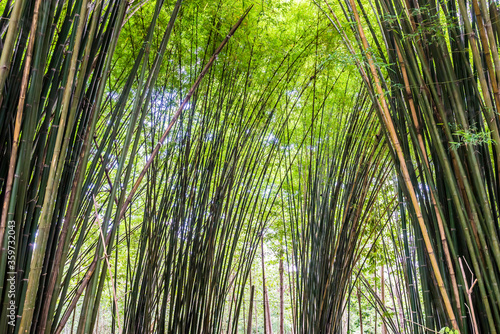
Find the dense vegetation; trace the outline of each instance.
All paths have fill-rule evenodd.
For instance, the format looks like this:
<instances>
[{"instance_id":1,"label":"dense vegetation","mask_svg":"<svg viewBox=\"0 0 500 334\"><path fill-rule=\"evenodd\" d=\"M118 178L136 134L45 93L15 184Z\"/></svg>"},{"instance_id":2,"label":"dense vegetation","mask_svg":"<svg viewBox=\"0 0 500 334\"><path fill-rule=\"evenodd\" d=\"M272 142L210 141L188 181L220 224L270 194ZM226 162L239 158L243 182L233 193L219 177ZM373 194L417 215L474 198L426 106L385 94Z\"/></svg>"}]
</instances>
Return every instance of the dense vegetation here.
<instances>
[{"instance_id":1,"label":"dense vegetation","mask_svg":"<svg viewBox=\"0 0 500 334\"><path fill-rule=\"evenodd\" d=\"M495 2L454 0L436 2L424 0L261 1L67 0L5 0L0 3L0 205L0 333L437 333L497 333L500 329L500 155L499 91L500 77L500 11Z\"/></svg>"}]
</instances>

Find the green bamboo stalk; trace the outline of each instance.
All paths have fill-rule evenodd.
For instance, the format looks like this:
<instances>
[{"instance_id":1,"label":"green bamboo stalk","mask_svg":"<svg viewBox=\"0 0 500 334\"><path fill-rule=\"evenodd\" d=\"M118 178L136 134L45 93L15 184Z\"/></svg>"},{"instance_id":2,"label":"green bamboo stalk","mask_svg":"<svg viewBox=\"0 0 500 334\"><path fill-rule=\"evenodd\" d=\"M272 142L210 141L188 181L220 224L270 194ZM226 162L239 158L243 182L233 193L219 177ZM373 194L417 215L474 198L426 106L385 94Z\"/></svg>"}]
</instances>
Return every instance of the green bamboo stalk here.
<instances>
[{"instance_id":1,"label":"green bamboo stalk","mask_svg":"<svg viewBox=\"0 0 500 334\"><path fill-rule=\"evenodd\" d=\"M491 77L492 85L494 81L497 86L500 81L500 60L498 52L497 43L494 34L492 23L490 17L487 12L488 6L484 0L480 0L481 6L480 12L482 18L485 22L484 25L486 29L488 38L487 39L492 58L495 65L495 70L492 74ZM500 101L500 96L495 96L496 101ZM497 94L500 95L500 92L497 91ZM497 103L497 110L499 106ZM477 3L477 0L473 1Z\"/></svg>"},{"instance_id":2,"label":"green bamboo stalk","mask_svg":"<svg viewBox=\"0 0 500 334\"><path fill-rule=\"evenodd\" d=\"M79 195L84 174L83 169L86 164L90 147L89 142L93 135L95 128L96 121L95 112L91 112L91 117L90 126L86 132L79 163L72 187L71 194L70 204L67 209L67 214L64 220L64 225L61 231L58 243L59 247L54 259L54 263L53 268L61 268L58 270L52 270L49 279L44 300L39 327L41 332L50 332L52 316L52 312L49 320L49 312L53 311L55 304L52 300L57 281L62 273L64 266L60 265L66 261L61 262L64 246L66 242L66 237L72 221L68 214L71 215L75 201L75 197ZM85 48L84 56L80 71L81 74L77 81L77 85L72 102L70 114L76 115L76 109L80 101L80 95L83 89L84 81L86 77L83 75L86 71L91 51L92 41L95 35L98 20L95 14L100 12L102 7L102 2L99 2L94 11L94 17L89 32L90 39ZM69 136L66 136L65 145L67 148L69 141ZM68 123L72 124L73 120ZM63 168L61 164L59 168Z\"/></svg>"},{"instance_id":3,"label":"green bamboo stalk","mask_svg":"<svg viewBox=\"0 0 500 334\"><path fill-rule=\"evenodd\" d=\"M496 120L497 118L495 114L490 95L488 86L487 81L482 70L480 70L477 72L481 86L482 92L484 96L484 102L486 106L483 110L485 115L485 119L491 130L496 143L500 143L500 135ZM473 56L473 60L476 65L479 69L483 68L482 62L477 45L471 25L467 15L467 10L465 4L462 0L458 0L459 7L461 12L466 32L470 43ZM496 150L497 156L497 161L500 161L500 150Z\"/></svg>"},{"instance_id":4,"label":"green bamboo stalk","mask_svg":"<svg viewBox=\"0 0 500 334\"><path fill-rule=\"evenodd\" d=\"M438 110L443 120L443 127L448 133L448 137L451 138L451 131L449 128L447 119L444 111L444 107L439 103L437 103ZM461 163L456 151L451 151L452 155L455 155L455 162L460 174L462 175L466 175L464 168ZM467 194L469 198L474 198L472 190L467 178L463 178L463 183ZM485 252L487 253L487 246L481 226L477 224L478 229L482 247L485 247ZM486 256L485 258L488 268L488 272L491 277L495 277L490 256ZM471 205L471 208L473 216L473 221L480 222L477 211L474 205ZM479 286L482 292L485 305L488 306L489 304L486 298L486 291L480 282ZM441 157L445 156L444 149L439 141L436 140L436 145L441 153ZM434 96L436 96L435 100L439 101L436 90L431 86L429 86L430 90ZM449 175L449 180L450 184L454 184L455 180L452 172L450 170ZM425 73L429 78L430 76L429 70L425 66L421 66ZM495 294L499 296L498 286L493 285L492 288ZM461 221L464 227L467 225L467 218L463 217ZM469 245L471 252L471 256L474 256L473 246ZM427 117L432 123L434 122L430 113ZM490 326L494 323L492 318L489 316ZM475 270L480 271L476 262ZM420 53L420 57L422 57L421 50L417 49L417 52ZM439 135L436 133L434 138L438 138ZM436 128L435 124L430 128ZM458 203L456 203L457 207L460 207ZM496 253L494 253L494 257L496 258ZM444 157L441 161L445 161ZM461 212L461 209L456 211ZM479 272L478 274L478 281L479 279ZM495 329L491 330L495 332Z\"/></svg>"},{"instance_id":5,"label":"green bamboo stalk","mask_svg":"<svg viewBox=\"0 0 500 334\"><path fill-rule=\"evenodd\" d=\"M462 314L461 310L459 293L452 261L443 225L443 217L441 208L438 205L435 195L434 189L431 185L431 199L435 212L441 241L445 255L447 267L450 275L457 311L458 314ZM398 55L398 59L403 77L406 92L414 125L417 130L418 142L426 170L430 171L429 162L426 153L425 145L421 133L416 110L413 101L412 94L404 63L403 57L399 48L398 44L396 44L396 51Z\"/></svg>"},{"instance_id":6,"label":"green bamboo stalk","mask_svg":"<svg viewBox=\"0 0 500 334\"><path fill-rule=\"evenodd\" d=\"M416 213L416 217L418 221L424 240L427 253L430 259L432 268L436 278L438 287L445 306L447 315L454 329L459 330L457 321L455 317L451 303L446 290L444 284L428 233L419 205L417 201L416 194L411 181L403 154L391 119L385 99L383 98L384 94L372 57L367 50L369 47L363 32L363 28L360 22L356 9L356 5L353 0L350 0L351 6L358 28L363 45L364 52L367 52L367 56L373 78L375 82L375 87L379 96L379 103L378 107L389 134L391 143L397 155L405 184Z\"/></svg>"},{"instance_id":7,"label":"green bamboo stalk","mask_svg":"<svg viewBox=\"0 0 500 334\"><path fill-rule=\"evenodd\" d=\"M48 235L48 231L53 209L53 201L58 177L62 171L56 169L59 160L65 160L66 151L60 152L64 134L69 135L72 130L66 129L66 119L72 120L75 115L68 115L69 110L74 78L77 68L78 54L85 24L85 19L87 11L87 0L83 0L81 5L80 14L75 23L77 28L75 36L75 40L72 52L71 66L64 92L62 107L61 118L57 134L56 144L50 166L51 166L43 206L46 209L42 211L38 228L38 235L36 239L37 248L33 252L28 280L28 284L21 321L19 329L19 333L29 333L34 310L39 281L46 249ZM68 124L68 128L72 125Z\"/></svg>"},{"instance_id":8,"label":"green bamboo stalk","mask_svg":"<svg viewBox=\"0 0 500 334\"><path fill-rule=\"evenodd\" d=\"M166 136L179 116L183 108L187 103L197 87L200 84L201 80L213 63L215 59L227 42L232 36L238 27L239 27L251 8L251 6L232 28L227 36L219 46L201 73L181 105L163 136L160 142L164 141ZM95 258L88 270L82 283L79 287L76 295L73 299L62 318L56 330L56 333L60 333L63 328L83 291L89 283L97 267L98 258ZM151 165L152 159L157 154L161 144L159 143L155 148L154 152L151 157L149 165L143 170L142 178L143 177L147 168ZM143 179L139 178L136 182L133 189L127 198L129 203L138 187L138 183ZM91 328L90 324L85 326L86 321L81 317L81 322L80 331L88 330ZM127 205L127 201L122 205L120 205L121 209L119 219L123 218ZM111 234L108 234L106 241L107 244L112 238L114 229L113 227ZM97 279L94 283L97 284Z\"/></svg>"},{"instance_id":9,"label":"green bamboo stalk","mask_svg":"<svg viewBox=\"0 0 500 334\"><path fill-rule=\"evenodd\" d=\"M34 9L32 23L30 30L30 36L24 64L20 93L20 97L17 106L16 120L15 125L13 139L13 144L9 164L9 169L6 183L0 227L0 241L5 243L7 235L3 233L6 229L1 226L5 227L8 217L8 213L13 211L16 201L10 201L11 197L17 196L19 174L15 175L15 171L19 172L22 165L21 163L17 164L20 134L23 117L23 112L25 105L26 93L28 89L29 76L31 68L31 64L36 33L38 22L38 13L40 5L40 1L36 1ZM2 252L2 257L0 271L0 278L3 282L5 273L7 253L5 249ZM2 318L5 318L7 309L2 310ZM20 221L17 223L15 229L18 233ZM9 52L4 49L2 56ZM18 241L18 234L16 234L16 241ZM10 192L14 189L14 193ZM4 289L0 289L1 293ZM14 24L16 26L17 20ZM6 72L3 73L7 76Z\"/></svg>"},{"instance_id":10,"label":"green bamboo stalk","mask_svg":"<svg viewBox=\"0 0 500 334\"><path fill-rule=\"evenodd\" d=\"M202 80L221 51L239 27L252 8L254 6L250 6L231 29L228 34L218 47L203 69L195 82L172 118L167 128L161 137L156 146L137 179L132 189L126 199L119 216L123 216L126 210L143 179L146 173L159 151L172 128L182 113L185 107L198 87Z\"/></svg>"},{"instance_id":11,"label":"green bamboo stalk","mask_svg":"<svg viewBox=\"0 0 500 334\"><path fill-rule=\"evenodd\" d=\"M113 54L117 44L121 25L118 23L123 21L127 6L127 2L123 1L117 7L117 11L115 24L112 28L110 40L109 53ZM96 96L96 105L93 107L95 112L101 109L102 98L106 87L106 79L109 74L109 70L111 66L111 57L104 57L105 64L103 70L105 77L99 81L98 92ZM73 304L70 304L69 311L65 313L61 322L55 330L56 333L62 331L66 322L71 314ZM95 262L94 260L89 269L89 273L84 278L82 283L85 287L92 276L95 267ZM61 294L61 299L65 298L71 276L67 274ZM75 254L79 254L82 245L84 240L84 235L81 235L75 247ZM66 242L62 251L62 258L66 258L68 253L70 239L66 238ZM101 153L102 147L100 147L97 152L93 162L90 167L90 170L94 170L97 162ZM64 304L60 303L52 322L56 324ZM73 256L68 272L71 273L75 265L77 258ZM77 290L74 300L76 304L84 289ZM78 205L74 207L70 217L75 217ZM85 193L91 179L83 186L83 191L78 191ZM83 223L82 230L86 230L88 218L86 218ZM115 113L114 118L121 119L120 113ZM102 174L105 170L101 170L98 180L102 180ZM88 206L87 213L85 217L88 217L90 210L90 206ZM60 288L60 282L56 283L58 292ZM91 129L95 130L95 124L93 124ZM88 145L87 150L91 147ZM107 135L108 127L105 136ZM109 152L105 155L108 156ZM88 156L88 152L85 154Z\"/></svg>"},{"instance_id":12,"label":"green bamboo stalk","mask_svg":"<svg viewBox=\"0 0 500 334\"><path fill-rule=\"evenodd\" d=\"M4 245L5 233L5 228L7 220L7 214L9 211L9 205L16 166L20 134L23 117L23 111L25 106L24 102L26 97L26 92L28 88L28 83L31 66L32 54L33 50L38 19L38 12L40 5L40 1L38 0L35 4L32 23L30 31L30 40L28 46L23 73L20 96L17 108L13 140L5 191L0 224L0 241ZM24 1L20 0L15 3L7 36L0 60L0 105L3 99L3 89L10 65L10 60L13 49L13 45L17 32L17 27L22 7Z\"/></svg>"},{"instance_id":13,"label":"green bamboo stalk","mask_svg":"<svg viewBox=\"0 0 500 334\"><path fill-rule=\"evenodd\" d=\"M423 109L427 112L426 116L432 126L429 127L432 138L433 137L440 161L444 168L444 175L452 191L452 198L457 209L455 212L458 214L462 228L465 233L466 239L474 265L474 268L479 272L477 272L479 284L483 299L484 304L485 303L489 319L491 324L493 320L491 313L488 312L489 306L488 308L489 303L487 297L486 290L483 284L482 278L479 281L479 277L483 277L480 273L479 264L475 255L474 248L471 237L469 233L468 220L462 209L463 205L460 199L459 192L456 184L456 180L454 176L450 165L446 156L444 147L439 139L439 135L437 131L437 127L431 115L429 110L431 110L430 103L427 99L426 95L423 95L424 99L423 99L427 107ZM418 83L423 84L423 82L421 81ZM417 80L421 79L418 76Z\"/></svg>"},{"instance_id":14,"label":"green bamboo stalk","mask_svg":"<svg viewBox=\"0 0 500 334\"><path fill-rule=\"evenodd\" d=\"M50 333L54 317L57 322L57 316L53 313L55 308L57 299L50 296L58 296L60 291L60 286L64 268L60 263L65 263L67 258L70 241L68 237L68 231L71 231L75 220L80 201L85 173L84 169L87 165L91 144L91 139L94 135L98 116L92 116L91 119L91 124L87 132L82 149L79 165L76 173L71 196L64 221L64 225L59 236L59 246L55 257L54 264L54 268L60 268L58 272L52 272L47 291L48 299L46 302L44 310L49 318L47 319L46 333ZM99 84L98 92L95 99L96 103L91 111L92 115L97 114L97 109L99 111L106 81L106 78L102 78ZM95 27L98 21L96 14L91 25L90 37L95 34ZM103 73L109 73L109 69L111 62L111 57L107 57ZM114 42L110 49L112 54L115 47L118 34L114 33ZM101 1L93 13L99 13L102 7ZM69 270L71 271L74 264L73 260ZM79 247L77 246L76 254L78 254ZM46 307L49 301L51 306ZM87 46L89 49L90 43Z\"/></svg>"},{"instance_id":15,"label":"green bamboo stalk","mask_svg":"<svg viewBox=\"0 0 500 334\"><path fill-rule=\"evenodd\" d=\"M473 176L473 180L476 184L476 188L481 198L479 202L484 212L486 225L489 232L488 236L490 238L493 250L493 256L497 263L497 265L500 265L500 247L499 245L494 222L485 189L483 179L479 172L480 169L474 151L467 155L470 164L476 168L471 168L471 172ZM465 113L460 102L460 98L455 85L451 88L456 101L455 108L461 120L461 122L465 129L469 129L465 117ZM456 79L450 67L449 61L445 61L446 69L451 81L455 83ZM466 178L464 182L467 190L468 183ZM446 122L446 120L443 115L444 122ZM445 56L444 59L448 59Z\"/></svg>"},{"instance_id":16,"label":"green bamboo stalk","mask_svg":"<svg viewBox=\"0 0 500 334\"><path fill-rule=\"evenodd\" d=\"M17 270L19 270L19 263L21 233L25 214L23 209L29 181L30 177L29 169L33 143L34 134L36 130L37 108L36 97L39 92L42 75L39 71L43 64L45 58L39 57L41 48L43 47L42 38L35 38L35 41L31 57L33 66L30 70L30 82L26 97L23 102L25 106L20 112L26 116L23 121L23 126L21 133L16 170L14 177L11 198L7 215L7 221L16 221L15 235L16 237L14 249L17 257L16 262ZM50 3L42 3L37 14L37 32L31 36L44 36L44 32L47 20L47 8ZM2 310L0 320L6 320L7 306ZM4 298L4 303L8 303L8 299ZM0 275L0 280L3 280L3 275ZM17 286L21 286L20 281L18 281ZM1 268L0 272L4 272Z\"/></svg>"},{"instance_id":17,"label":"green bamboo stalk","mask_svg":"<svg viewBox=\"0 0 500 334\"><path fill-rule=\"evenodd\" d=\"M9 25L3 46L0 58L0 105L2 104L4 96L4 90L6 81L10 70L11 60L12 55L14 50L14 45L18 32L18 27L24 6L27 1L23 0L16 0L11 14L9 18ZM0 229L0 240L3 240L3 233ZM7 207L4 203L4 208ZM0 225L4 228L6 226Z\"/></svg>"},{"instance_id":18,"label":"green bamboo stalk","mask_svg":"<svg viewBox=\"0 0 500 334\"><path fill-rule=\"evenodd\" d=\"M444 120L444 123L446 123L446 120ZM438 142L437 142L438 144L440 143ZM472 250L473 252L475 251L473 250ZM431 88L432 90L432 87ZM453 176L452 175L452 177L453 177Z\"/></svg>"},{"instance_id":19,"label":"green bamboo stalk","mask_svg":"<svg viewBox=\"0 0 500 334\"><path fill-rule=\"evenodd\" d=\"M443 217L440 203L448 203L451 231L447 225L446 219L442 219L442 230L437 217L429 216L424 218L436 232L435 240L449 241L450 256L446 255L445 248L436 248L439 254L452 259L455 272L460 269L457 263L457 252L462 246L455 236L460 236L460 242L465 243L474 266L474 273L480 275L479 283L481 298L480 302L482 327L492 329L500 314L495 301L498 295L498 274L493 270L498 252L493 245L497 236L495 227L496 216L496 189L488 183L495 179L492 162L489 158L496 143L478 146L472 145L455 150L445 148L447 142L456 141L456 135L452 132L449 123L456 122L467 130L469 122L477 122L482 126L482 119L472 113L483 101L483 86L494 90L494 83L480 82L480 89L474 81L474 74L468 62L469 51L461 44L460 31L453 26L449 27L451 54L447 50L447 40L438 34L434 35L424 29L439 14L434 5L426 2L414 3L405 2L406 7L398 1L394 3L376 1L381 17L386 13L395 16L379 23L389 55L389 63L396 59L394 50L400 49L407 59L398 61L409 68L408 73L411 83L404 82L405 88L412 87L410 95L403 100L396 87L391 87L391 102L396 98L396 102L390 106L397 115L407 119L408 125L403 123L398 130L403 134L410 130L414 152L407 150L404 154L408 160L416 157L421 176L414 176L413 184L426 184L430 189L430 197L435 197L439 215ZM434 171L425 162L427 153L419 136L419 118L414 116L412 101L416 101L415 105L423 114L419 115L424 121L424 134L428 139ZM387 73L391 83L403 83L405 69L393 65ZM428 191L423 189L420 203L430 211L433 207L422 198L429 198ZM453 12L454 2L446 4L440 3L446 15ZM455 298L457 308L463 309L464 294L462 289L459 298ZM488 37L482 33L483 48L488 48ZM436 183L442 187L435 192L433 178L438 178ZM453 232L457 217L461 228ZM403 48L399 47L400 35ZM374 40L379 37L372 32ZM454 280L448 279L450 287ZM392 31L403 31L401 35ZM443 181L436 175L443 175ZM489 297L488 290L494 293ZM463 285L459 276L458 283ZM463 81L463 85L456 84Z\"/></svg>"},{"instance_id":20,"label":"green bamboo stalk","mask_svg":"<svg viewBox=\"0 0 500 334\"><path fill-rule=\"evenodd\" d=\"M128 180L130 176L131 164L127 169L126 174L124 179L121 178L122 170L125 166L125 161L139 114L142 106L143 112L141 118L143 121L148 100L143 107L143 103L146 91L151 91L151 85L156 81L162 57L165 51L170 35L172 29L182 2L178 0L175 7L168 25L159 51L157 54L154 66L155 71L152 71L145 86L145 91L141 94L142 86L145 75L147 55L149 55L149 45L157 15L152 22L144 46L144 53L145 55L139 80L138 95L135 100L129 127L121 155L121 160L118 165L115 181L112 187L111 198L115 198L115 191L118 187L119 183L128 184ZM84 313L83 316L88 317L86 321L81 318L80 324L85 324L85 328L79 326L79 331L83 333L90 332L94 325L106 274L105 267L98 282L97 277L93 280L89 291L91 292L86 294L86 298L90 296L95 297L93 302L88 302L88 314ZM110 201L108 205L106 213L103 220L107 223L110 219L114 202ZM112 245L107 245L101 244L97 250L99 259L107 246L109 254ZM116 211L120 213L122 204L124 200L125 191L121 191ZM113 240L114 233L119 223L119 217L117 215L113 224L113 232L109 235L109 240ZM132 156L135 156L138 141L141 131L137 131L132 154ZM158 14L160 8L161 2L157 2L156 13ZM99 270L100 264L98 261L97 266L97 270ZM108 226L104 226L103 230L108 230ZM135 76L135 72L131 72L132 77ZM137 60L141 62L142 57Z\"/></svg>"}]
</instances>

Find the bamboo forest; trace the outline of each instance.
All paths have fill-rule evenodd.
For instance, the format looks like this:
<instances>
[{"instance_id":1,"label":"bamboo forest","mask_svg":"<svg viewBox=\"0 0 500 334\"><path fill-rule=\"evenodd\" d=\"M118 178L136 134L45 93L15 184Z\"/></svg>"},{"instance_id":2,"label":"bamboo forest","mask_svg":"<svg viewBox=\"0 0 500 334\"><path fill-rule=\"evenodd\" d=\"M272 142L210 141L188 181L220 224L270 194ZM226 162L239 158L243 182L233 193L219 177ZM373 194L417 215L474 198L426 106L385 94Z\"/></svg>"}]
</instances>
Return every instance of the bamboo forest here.
<instances>
[{"instance_id":1,"label":"bamboo forest","mask_svg":"<svg viewBox=\"0 0 500 334\"><path fill-rule=\"evenodd\" d=\"M500 334L500 0L0 0L0 334L123 334L127 333L400 334Z\"/></svg>"}]
</instances>

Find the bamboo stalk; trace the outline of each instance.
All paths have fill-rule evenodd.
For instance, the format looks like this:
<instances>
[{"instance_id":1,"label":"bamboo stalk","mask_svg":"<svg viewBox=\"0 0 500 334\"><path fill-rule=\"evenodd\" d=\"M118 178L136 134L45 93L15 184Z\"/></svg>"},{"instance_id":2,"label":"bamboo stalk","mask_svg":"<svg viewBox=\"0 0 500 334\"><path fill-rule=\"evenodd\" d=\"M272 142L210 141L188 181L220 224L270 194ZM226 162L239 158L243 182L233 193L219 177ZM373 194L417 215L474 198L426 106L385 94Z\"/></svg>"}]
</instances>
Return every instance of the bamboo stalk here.
<instances>
[{"instance_id":1,"label":"bamboo stalk","mask_svg":"<svg viewBox=\"0 0 500 334\"><path fill-rule=\"evenodd\" d=\"M280 286L280 334L284 334L284 291L283 278L284 274L283 261L282 255L280 258L279 265Z\"/></svg>"},{"instance_id":2,"label":"bamboo stalk","mask_svg":"<svg viewBox=\"0 0 500 334\"><path fill-rule=\"evenodd\" d=\"M455 273L443 225L443 220L441 211L436 200L434 189L431 186L431 200L436 214L439 231L445 255L447 267L448 268L451 279L456 306L458 314L461 314L460 300L457 282ZM420 147L425 166L430 172L430 167L426 152L425 146L422 135L413 99L404 59L401 54L401 50L396 42L395 47L404 81L406 94L409 104L412 118L417 132L418 144Z\"/></svg>"},{"instance_id":3,"label":"bamboo stalk","mask_svg":"<svg viewBox=\"0 0 500 334\"><path fill-rule=\"evenodd\" d=\"M28 88L28 84L31 67L31 63L36 32L38 21L39 8L41 1L37 0L35 4L32 23L30 30L30 38L25 60L22 79L20 96L17 107L15 127L14 130L12 148L9 165L9 168L4 195L0 225L0 240L3 248L5 230L7 219L7 215L9 211L9 205L16 166L19 143L20 132L23 119L23 112L25 105L26 92ZM10 58L13 50L12 46L14 42L19 18L24 1L20 0L15 3L7 36L0 61L0 105L3 99L3 89L10 65Z\"/></svg>"},{"instance_id":4,"label":"bamboo stalk","mask_svg":"<svg viewBox=\"0 0 500 334\"><path fill-rule=\"evenodd\" d=\"M203 70L200 74L177 111L172 120L153 151L150 157L129 194L126 201L125 200L121 206L120 204L121 210L119 216L118 215L120 221L124 216L128 205L132 199L149 167L152 163L159 150L170 131L182 112L183 109L191 97L210 67L213 63L218 55L240 25L252 7L250 7L232 28L229 33L216 50ZM96 256L92 262L74 297L67 308L55 331L56 334L60 333L64 327L83 292L90 282L97 267L98 257ZM107 234L105 246L108 246L112 237L112 233L115 229L113 228L111 232Z\"/></svg>"},{"instance_id":5,"label":"bamboo stalk","mask_svg":"<svg viewBox=\"0 0 500 334\"><path fill-rule=\"evenodd\" d=\"M457 181L452 172L445 154L445 150L439 138L435 122L428 111L430 110L430 103L426 95L424 94L424 101L426 108L422 109L427 112L427 117L430 124L430 133L436 144L435 147L438 153L439 158L445 171L444 175L451 188L453 202L455 203L457 210L455 211L458 216L463 229L468 247L471 251L471 255L475 268L480 268L474 252L474 247L470 238L469 231L468 221L462 210L463 207L456 184ZM489 310L488 302L484 286L481 279L479 279L479 286L482 293L483 299L487 312L490 323L493 323L491 312ZM460 174L464 173L463 168L458 163L459 157L455 157L457 152L452 151L453 164ZM470 188L465 177L463 180L459 178L458 183L465 188L462 191L465 197L467 193L471 193ZM419 85L423 85L422 79L417 76L418 82ZM473 221L477 221L477 214L474 212L474 217L470 219ZM441 114L444 115L443 107L438 104ZM423 69L429 77L429 72L424 65ZM445 122L443 122L446 131L450 132ZM429 87L434 94L436 93L432 86ZM417 50L422 58L421 50L417 49ZM468 207L475 210L474 207L468 206ZM486 257L487 262L491 260ZM465 190L466 185L469 190ZM480 277L479 271L477 276Z\"/></svg>"},{"instance_id":6,"label":"bamboo stalk","mask_svg":"<svg viewBox=\"0 0 500 334\"><path fill-rule=\"evenodd\" d=\"M252 317L254 298L254 285L251 286L250 297L250 303L248 316L247 333L247 334L251 334L252 332Z\"/></svg>"},{"instance_id":7,"label":"bamboo stalk","mask_svg":"<svg viewBox=\"0 0 500 334\"><path fill-rule=\"evenodd\" d=\"M96 97L96 103L93 107L91 114L97 114L101 107L102 99L105 89L106 78L109 74L111 63L111 57L105 57L104 60L103 72L105 75L99 82ZM109 49L111 54L113 53L116 47L120 30L116 27L120 26L115 25L110 36L111 44L110 42ZM70 238L65 237L64 235L65 241L62 245L62 249L57 251L62 253L61 258L61 263L65 263L65 260L68 254L69 244ZM121 2L118 7L117 22L121 22L125 14L127 4L125 2ZM72 209L67 212L68 221L71 225L76 217L78 205L74 205ZM77 204L80 200L81 192L84 173L81 173L80 177L82 178L78 185L75 200ZM81 163L82 166L86 166L90 148L90 142L85 147L84 159ZM88 142L93 136L96 125L97 115L95 115L90 128L90 132ZM57 295L59 294L62 272L56 282L55 290ZM50 319L50 324L54 321L56 321L61 311L62 304L61 303L53 319ZM65 298L67 287L69 277L67 277L64 288L60 297ZM75 248L75 252L77 255L83 241L80 241ZM72 263L70 265L70 272L73 270L76 259L74 256ZM93 169L96 166L92 166L89 168ZM64 237L61 232L61 237ZM95 158L94 161L98 161Z\"/></svg>"},{"instance_id":8,"label":"bamboo stalk","mask_svg":"<svg viewBox=\"0 0 500 334\"><path fill-rule=\"evenodd\" d=\"M63 104L64 109L61 114L61 118L57 134L56 144L52 158L48 184L44 199L43 209L38 229L38 235L36 239L36 243L38 247L34 250L29 274L27 290L19 332L22 333L29 333L34 310L39 281L46 249L48 234L48 230L53 209L53 204L54 188L57 188L56 184L59 180L55 177L61 172L56 170L59 159L64 160L67 151L60 152L64 134L66 130L66 122L73 85L73 80L75 76L79 49L85 23L85 19L87 8L87 0L83 0L81 7L75 38L75 42L71 61L72 65L68 77L64 93Z\"/></svg>"},{"instance_id":9,"label":"bamboo stalk","mask_svg":"<svg viewBox=\"0 0 500 334\"><path fill-rule=\"evenodd\" d=\"M253 6L252 4L245 12L231 29L228 34L215 51L203 69L172 118L168 126L156 145L154 149L138 177L132 189L126 199L120 213L120 217L123 217L132 199L139 187L147 171L163 145L165 140L176 122L181 115L185 107L188 103L204 77L217 57L229 40L234 34L250 11Z\"/></svg>"},{"instance_id":10,"label":"bamboo stalk","mask_svg":"<svg viewBox=\"0 0 500 334\"><path fill-rule=\"evenodd\" d=\"M18 27L24 6L27 1L23 0L15 1L9 21L9 25L6 36L4 41L2 50L0 58L0 105L2 104L4 96L5 83L7 79L10 69L11 59L14 49L14 45L18 32ZM0 240L3 240L2 236L3 236L0 229ZM2 225L4 229L6 227Z\"/></svg>"},{"instance_id":11,"label":"bamboo stalk","mask_svg":"<svg viewBox=\"0 0 500 334\"><path fill-rule=\"evenodd\" d=\"M90 125L85 133L81 152L79 158L79 162L72 186L71 191L71 195L64 220L58 240L58 248L54 260L54 268L60 268L60 264L66 262L63 259L63 249L65 248L66 238L73 221L71 216L75 205L75 201L79 203L79 193L83 179L84 173L83 169L86 164L91 144L90 140L94 133L97 116L95 118L95 109L92 109L90 119ZM50 332L52 315L47 326L50 311L54 304L52 301L53 295L56 288L57 282L62 274L61 270L55 270L51 272L47 286L44 305L42 311L39 328L43 332L48 328ZM89 41L85 47L84 56L80 71L81 75L78 80L71 106L71 114L75 115L83 88L85 76L82 74L86 72L88 64L92 45ZM96 33L98 20L94 17L89 32L90 40L92 40ZM100 1L94 11L94 13L99 13L102 7L102 1ZM65 144L66 150L69 143L70 136L68 134L65 139ZM62 169L62 160L59 161L60 167ZM73 123L73 120L68 123Z\"/></svg>"},{"instance_id":12,"label":"bamboo stalk","mask_svg":"<svg viewBox=\"0 0 500 334\"><path fill-rule=\"evenodd\" d=\"M359 318L360 330L360 334L363 334L363 319L361 303L361 295L360 290L358 285L357 287L357 291L356 295L357 295L358 306Z\"/></svg>"},{"instance_id":13,"label":"bamboo stalk","mask_svg":"<svg viewBox=\"0 0 500 334\"><path fill-rule=\"evenodd\" d=\"M142 61L142 56L144 53L146 59L149 54L149 44L152 37L152 31L162 3L158 2L155 10L156 14L150 26L141 54L136 60L133 71L130 74L123 95L126 96L131 88L131 83L140 62L143 61L143 65L140 73L138 89L138 96L135 100L131 119L129 123L114 182L111 188L111 198L114 198L119 188L120 183L127 184L130 176L131 165L127 168L125 177L122 179L121 175L125 165L128 152L141 108L145 93L141 92L146 70L146 60ZM88 290L90 292L85 295L84 303L88 306L81 315L79 325L79 332L89 332L93 327L99 306L106 273L103 267L100 279L96 277L91 280ZM155 60L155 67L158 68L167 43L181 3L181 1L177 1L166 30L158 53ZM102 255L106 250L112 247L107 243L99 243L96 249L97 259L96 270L99 271L100 267L100 259ZM104 218L105 225L103 229L108 230L113 210L114 201L109 201ZM148 77L144 90L150 89L151 84L156 81L157 71L152 71ZM114 234L117 229L118 223L116 215L112 230L108 235L109 240L113 240ZM116 211L119 212L124 199L125 191L122 190L118 202ZM140 137L141 131L136 131L136 138ZM137 148L137 138L134 143L133 150ZM122 111L125 105L121 104L120 108ZM135 156L135 151L133 151L131 156ZM145 106L141 115L144 115Z\"/></svg>"},{"instance_id":14,"label":"bamboo stalk","mask_svg":"<svg viewBox=\"0 0 500 334\"><path fill-rule=\"evenodd\" d=\"M378 109L387 131L389 139L396 153L398 159L405 184L415 211L416 215L424 240L427 253L430 259L432 268L439 288L440 293L444 303L447 315L454 329L459 330L452 306L445 287L427 230L417 199L408 171L402 150L393 125L389 111L384 98L384 92L381 86L379 78L371 55L368 49L369 47L357 11L355 2L350 0L351 6L358 29L364 50L367 58L378 96Z\"/></svg>"},{"instance_id":15,"label":"bamboo stalk","mask_svg":"<svg viewBox=\"0 0 500 334\"><path fill-rule=\"evenodd\" d=\"M116 292L116 288L114 282L115 281L112 274L111 267L109 261L109 256L105 250L104 252L104 256L109 274L112 286L113 300L115 304L116 309L118 310L118 300ZM96 221L96 224L101 238L101 242L105 243L105 240L104 235L102 230L97 207L97 203L94 194L93 198ZM119 332L120 333L122 333L121 327L121 323L119 315L119 311L116 314Z\"/></svg>"}]
</instances>

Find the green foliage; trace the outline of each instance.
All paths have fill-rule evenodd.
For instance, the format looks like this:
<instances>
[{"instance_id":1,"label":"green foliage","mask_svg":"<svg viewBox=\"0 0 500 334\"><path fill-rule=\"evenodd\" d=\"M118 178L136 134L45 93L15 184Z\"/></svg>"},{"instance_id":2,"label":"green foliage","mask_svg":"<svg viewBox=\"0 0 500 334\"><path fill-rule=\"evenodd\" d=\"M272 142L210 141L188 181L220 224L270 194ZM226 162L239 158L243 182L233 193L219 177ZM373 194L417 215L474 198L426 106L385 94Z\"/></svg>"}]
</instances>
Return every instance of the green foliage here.
<instances>
[{"instance_id":1,"label":"green foliage","mask_svg":"<svg viewBox=\"0 0 500 334\"><path fill-rule=\"evenodd\" d=\"M495 144L495 141L491 137L491 131L478 131L475 127L471 127L468 129L457 129L453 134L454 136L458 136L459 142L450 142L452 150L457 150L461 146L468 146L466 145L474 146L486 144Z\"/></svg>"}]
</instances>

